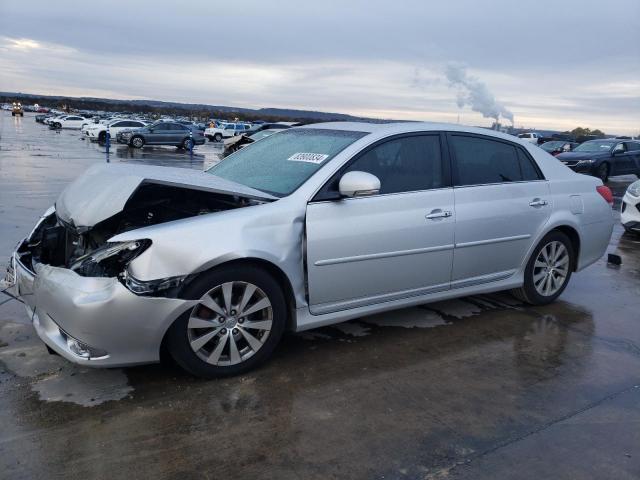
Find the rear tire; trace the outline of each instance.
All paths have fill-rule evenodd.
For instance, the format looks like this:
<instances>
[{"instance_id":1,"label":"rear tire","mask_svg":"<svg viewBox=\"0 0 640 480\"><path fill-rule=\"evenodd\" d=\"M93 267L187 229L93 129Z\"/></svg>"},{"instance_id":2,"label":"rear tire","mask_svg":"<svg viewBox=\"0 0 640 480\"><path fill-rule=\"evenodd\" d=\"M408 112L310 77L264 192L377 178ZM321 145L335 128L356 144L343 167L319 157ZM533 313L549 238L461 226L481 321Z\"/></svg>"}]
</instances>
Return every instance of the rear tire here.
<instances>
[{"instance_id":1,"label":"rear tire","mask_svg":"<svg viewBox=\"0 0 640 480\"><path fill-rule=\"evenodd\" d=\"M543 238L534 249L525 269L523 286L510 292L523 302L535 305L546 305L556 300L562 293L568 284L575 265L575 254L570 240L564 233L557 231L552 231Z\"/></svg>"},{"instance_id":2,"label":"rear tire","mask_svg":"<svg viewBox=\"0 0 640 480\"><path fill-rule=\"evenodd\" d=\"M205 378L212 378L237 375L252 369L265 362L275 349L284 332L288 316L284 294L279 284L270 274L254 266L241 265L222 267L203 274L185 287L180 297L199 300L200 302L177 319L167 332L167 346L176 363L193 375Z\"/></svg>"},{"instance_id":3,"label":"rear tire","mask_svg":"<svg viewBox=\"0 0 640 480\"><path fill-rule=\"evenodd\" d=\"M217 133L214 136L214 141L217 142L221 142L223 138L222 135L223 134Z\"/></svg>"}]
</instances>

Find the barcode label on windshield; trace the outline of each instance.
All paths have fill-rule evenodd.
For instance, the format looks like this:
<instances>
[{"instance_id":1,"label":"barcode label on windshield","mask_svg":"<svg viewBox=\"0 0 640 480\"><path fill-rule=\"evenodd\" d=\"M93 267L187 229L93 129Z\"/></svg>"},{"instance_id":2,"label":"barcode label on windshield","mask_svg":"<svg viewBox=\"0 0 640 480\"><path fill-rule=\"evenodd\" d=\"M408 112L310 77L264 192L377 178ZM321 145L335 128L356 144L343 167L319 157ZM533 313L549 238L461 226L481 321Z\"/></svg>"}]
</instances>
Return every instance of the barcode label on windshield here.
<instances>
[{"instance_id":1,"label":"barcode label on windshield","mask_svg":"<svg viewBox=\"0 0 640 480\"><path fill-rule=\"evenodd\" d=\"M293 161L304 162L309 163L318 164L322 163L325 159L327 159L329 155L316 153L295 153L286 160Z\"/></svg>"}]
</instances>

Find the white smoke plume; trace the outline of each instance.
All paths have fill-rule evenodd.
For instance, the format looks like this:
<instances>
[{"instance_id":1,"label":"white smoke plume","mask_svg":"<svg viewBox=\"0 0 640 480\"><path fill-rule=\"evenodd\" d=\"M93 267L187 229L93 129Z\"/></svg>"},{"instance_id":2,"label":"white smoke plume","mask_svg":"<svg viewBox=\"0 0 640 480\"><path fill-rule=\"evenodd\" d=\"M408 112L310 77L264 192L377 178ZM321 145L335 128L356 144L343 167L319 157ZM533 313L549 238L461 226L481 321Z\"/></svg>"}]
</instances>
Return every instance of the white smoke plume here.
<instances>
[{"instance_id":1,"label":"white smoke plume","mask_svg":"<svg viewBox=\"0 0 640 480\"><path fill-rule=\"evenodd\" d=\"M499 102L498 102L485 84L477 78L467 74L466 67L458 64L449 64L446 68L445 73L450 85L458 90L457 97L457 104L461 108L467 105L474 111L481 113L486 118L493 118L498 122L500 117L507 119L514 125L514 116L512 112Z\"/></svg>"}]
</instances>

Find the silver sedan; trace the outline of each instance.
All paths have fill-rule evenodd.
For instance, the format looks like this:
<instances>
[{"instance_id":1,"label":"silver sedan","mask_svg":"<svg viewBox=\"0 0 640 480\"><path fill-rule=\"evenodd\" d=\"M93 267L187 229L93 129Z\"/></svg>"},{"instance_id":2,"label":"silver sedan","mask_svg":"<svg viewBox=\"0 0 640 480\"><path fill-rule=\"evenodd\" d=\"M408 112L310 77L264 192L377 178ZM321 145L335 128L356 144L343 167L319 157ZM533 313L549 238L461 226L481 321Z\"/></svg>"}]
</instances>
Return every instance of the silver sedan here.
<instances>
[{"instance_id":1,"label":"silver sedan","mask_svg":"<svg viewBox=\"0 0 640 480\"><path fill-rule=\"evenodd\" d=\"M14 253L6 279L25 303L39 337L52 349L71 361L91 366L118 366L156 362L164 348L189 372L206 377L239 374L267 360L286 330L302 331L366 315L454 297L508 290L530 305L551 303L563 292L571 276L596 261L606 251L613 225L611 192L598 179L576 174L549 154L527 142L494 131L443 124L406 123L398 124L329 123L285 130L245 147L205 172L151 166L105 165L92 167L65 190Z\"/></svg>"}]
</instances>

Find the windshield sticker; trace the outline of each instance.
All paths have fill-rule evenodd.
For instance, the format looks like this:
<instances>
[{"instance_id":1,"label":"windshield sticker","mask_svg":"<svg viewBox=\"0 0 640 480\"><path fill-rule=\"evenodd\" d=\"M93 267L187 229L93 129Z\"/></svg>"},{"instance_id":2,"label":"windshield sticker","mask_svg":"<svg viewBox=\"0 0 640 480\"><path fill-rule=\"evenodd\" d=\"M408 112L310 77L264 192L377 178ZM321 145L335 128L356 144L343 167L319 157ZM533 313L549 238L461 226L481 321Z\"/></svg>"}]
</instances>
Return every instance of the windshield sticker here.
<instances>
[{"instance_id":1,"label":"windshield sticker","mask_svg":"<svg viewBox=\"0 0 640 480\"><path fill-rule=\"evenodd\" d=\"M330 156L326 154L312 153L300 153L296 153L289 157L287 160L291 161L295 161L316 164L320 164Z\"/></svg>"}]
</instances>

